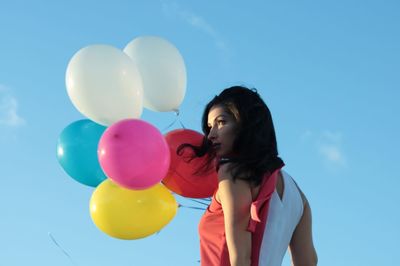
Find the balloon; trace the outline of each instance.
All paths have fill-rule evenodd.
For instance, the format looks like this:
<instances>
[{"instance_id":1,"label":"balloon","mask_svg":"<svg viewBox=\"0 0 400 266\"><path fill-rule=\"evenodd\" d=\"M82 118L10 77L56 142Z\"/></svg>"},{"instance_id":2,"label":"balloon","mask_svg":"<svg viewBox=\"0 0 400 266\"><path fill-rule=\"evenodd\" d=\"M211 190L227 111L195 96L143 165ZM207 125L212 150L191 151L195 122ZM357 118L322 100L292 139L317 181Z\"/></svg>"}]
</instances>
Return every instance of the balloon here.
<instances>
[{"instance_id":1,"label":"balloon","mask_svg":"<svg viewBox=\"0 0 400 266\"><path fill-rule=\"evenodd\" d=\"M57 157L58 161L62 167L72 178L81 183L90 186L95 187L107 178L100 167L97 155L97 148L99 140L106 128L86 119L74 122L67 126L62 132L59 137L57 145Z\"/></svg>"},{"instance_id":2,"label":"balloon","mask_svg":"<svg viewBox=\"0 0 400 266\"><path fill-rule=\"evenodd\" d=\"M119 49L106 45L91 45L80 50L73 56L68 65L66 73L66 85L68 94L73 104L83 115L96 122L103 125L109 125L120 120L128 118L140 118L143 107L143 94L142 81L138 69L131 59Z\"/></svg>"},{"instance_id":3,"label":"balloon","mask_svg":"<svg viewBox=\"0 0 400 266\"><path fill-rule=\"evenodd\" d=\"M169 146L171 157L171 163L167 175L162 182L168 189L184 197L199 198L211 197L218 186L218 181L217 174L214 168L209 172L205 173L196 173L197 170L204 164L207 159L207 156L202 157L198 157L190 161L191 156L194 152L189 147L184 149L181 156L177 154L177 150L180 145L184 143L188 143L196 146L200 146L204 136L196 131L185 129L177 129L166 134L165 138Z\"/></svg>"},{"instance_id":4,"label":"balloon","mask_svg":"<svg viewBox=\"0 0 400 266\"><path fill-rule=\"evenodd\" d=\"M161 181L167 173L170 162L170 156L168 146L163 136L158 129L149 123L138 119L127 119L118 122L110 126L104 133L99 142L98 155L101 167L109 178L121 186L130 189L144 189L152 186Z\"/></svg>"},{"instance_id":5,"label":"balloon","mask_svg":"<svg viewBox=\"0 0 400 266\"><path fill-rule=\"evenodd\" d=\"M186 91L186 70L183 58L175 46L163 38L152 36L139 37L130 42L124 49L124 52L129 55L138 67L142 77L144 93L144 107L154 111L176 111L182 102Z\"/></svg>"},{"instance_id":6,"label":"balloon","mask_svg":"<svg viewBox=\"0 0 400 266\"><path fill-rule=\"evenodd\" d=\"M146 190L130 190L118 186L109 180L106 180L98 186L93 193L90 202L90 212L92 220L99 229L110 236L121 239L139 239L150 235L160 230L172 220L176 213L178 205L172 194L163 186L160 183Z\"/></svg>"}]
</instances>

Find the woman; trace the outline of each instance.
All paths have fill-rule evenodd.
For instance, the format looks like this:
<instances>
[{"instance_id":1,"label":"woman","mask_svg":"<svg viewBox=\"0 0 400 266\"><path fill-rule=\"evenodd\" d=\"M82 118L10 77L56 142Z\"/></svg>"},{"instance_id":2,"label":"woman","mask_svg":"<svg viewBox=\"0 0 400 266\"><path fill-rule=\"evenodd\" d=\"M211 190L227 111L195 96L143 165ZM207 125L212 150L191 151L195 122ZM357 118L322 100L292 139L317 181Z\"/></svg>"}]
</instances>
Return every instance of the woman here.
<instances>
[{"instance_id":1,"label":"woman","mask_svg":"<svg viewBox=\"0 0 400 266\"><path fill-rule=\"evenodd\" d=\"M311 210L306 198L290 176L280 169L285 165L278 155L274 126L269 109L256 91L240 86L236 86L224 90L220 95L215 97L206 107L203 115L202 126L206 137L201 147L192 146L197 156L209 155L208 168L216 159L219 183L218 188L213 197L210 205L201 219L199 227L201 254L201 265L205 266L230 265L234 266L261 265L271 266L280 265L288 246L290 248L293 265L317 265L317 256L313 245L311 227Z\"/></svg>"}]
</instances>

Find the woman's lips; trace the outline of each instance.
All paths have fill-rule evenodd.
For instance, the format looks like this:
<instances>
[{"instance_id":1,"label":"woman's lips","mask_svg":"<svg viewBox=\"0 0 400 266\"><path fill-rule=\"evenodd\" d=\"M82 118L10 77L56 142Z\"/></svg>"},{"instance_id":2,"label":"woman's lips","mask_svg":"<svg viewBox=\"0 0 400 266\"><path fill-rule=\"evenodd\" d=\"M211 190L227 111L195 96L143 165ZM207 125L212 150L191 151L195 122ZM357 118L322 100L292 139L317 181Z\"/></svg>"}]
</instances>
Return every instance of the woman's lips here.
<instances>
[{"instance_id":1,"label":"woman's lips","mask_svg":"<svg viewBox=\"0 0 400 266\"><path fill-rule=\"evenodd\" d=\"M212 145L213 149L217 150L218 149L222 146L221 145L220 143L216 143Z\"/></svg>"}]
</instances>

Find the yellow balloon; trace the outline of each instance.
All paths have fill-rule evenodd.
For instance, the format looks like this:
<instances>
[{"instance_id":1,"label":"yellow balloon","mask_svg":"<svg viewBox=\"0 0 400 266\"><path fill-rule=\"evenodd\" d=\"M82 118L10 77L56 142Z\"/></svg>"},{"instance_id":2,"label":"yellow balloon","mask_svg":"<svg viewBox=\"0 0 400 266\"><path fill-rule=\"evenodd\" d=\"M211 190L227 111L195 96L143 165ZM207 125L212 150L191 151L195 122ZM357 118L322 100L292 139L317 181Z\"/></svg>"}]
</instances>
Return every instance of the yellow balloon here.
<instances>
[{"instance_id":1,"label":"yellow balloon","mask_svg":"<svg viewBox=\"0 0 400 266\"><path fill-rule=\"evenodd\" d=\"M176 213L178 205L174 197L169 190L160 184L154 186L144 190L132 190L121 187L112 182L108 178L95 189L92 195L90 202L90 212L92 220L99 229L110 236L121 239L137 239L146 237L160 230L172 220Z\"/></svg>"}]
</instances>

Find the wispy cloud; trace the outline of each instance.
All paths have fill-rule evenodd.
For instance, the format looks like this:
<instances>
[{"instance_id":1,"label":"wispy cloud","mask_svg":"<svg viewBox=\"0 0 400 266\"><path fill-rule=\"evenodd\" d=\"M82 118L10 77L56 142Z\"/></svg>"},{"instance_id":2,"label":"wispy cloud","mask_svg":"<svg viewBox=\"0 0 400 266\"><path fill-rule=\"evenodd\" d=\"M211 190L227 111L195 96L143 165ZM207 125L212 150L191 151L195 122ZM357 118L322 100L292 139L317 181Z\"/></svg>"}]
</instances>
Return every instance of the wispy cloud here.
<instances>
[{"instance_id":1,"label":"wispy cloud","mask_svg":"<svg viewBox=\"0 0 400 266\"><path fill-rule=\"evenodd\" d=\"M339 147L331 144L327 145L328 144L319 144L319 150L320 154L324 157L324 159L330 163L340 165L344 165L345 163L344 156L342 152Z\"/></svg>"},{"instance_id":2,"label":"wispy cloud","mask_svg":"<svg viewBox=\"0 0 400 266\"><path fill-rule=\"evenodd\" d=\"M346 165L346 161L345 156L342 149L342 133L338 132L334 132L326 130L322 133L317 141L317 146L319 153L322 157L325 162L329 166L337 167L341 167Z\"/></svg>"},{"instance_id":3,"label":"wispy cloud","mask_svg":"<svg viewBox=\"0 0 400 266\"><path fill-rule=\"evenodd\" d=\"M25 120L21 117L19 116L18 111L18 102L16 98L12 95L11 94L9 89L5 86L0 84L0 126L13 127L17 127L25 124Z\"/></svg>"},{"instance_id":4,"label":"wispy cloud","mask_svg":"<svg viewBox=\"0 0 400 266\"><path fill-rule=\"evenodd\" d=\"M221 34L209 23L202 17L182 8L178 3L174 2L161 1L164 14L167 16L177 17L193 27L207 35L212 38L215 45L218 49L225 53L229 52L228 46L221 36Z\"/></svg>"},{"instance_id":5,"label":"wispy cloud","mask_svg":"<svg viewBox=\"0 0 400 266\"><path fill-rule=\"evenodd\" d=\"M322 160L322 161L327 167L334 168L343 167L347 165L346 157L343 151L343 136L341 132L337 132L326 130L321 133L315 133L310 130L306 130L301 136L301 141L310 141L314 142L318 155Z\"/></svg>"}]
</instances>

